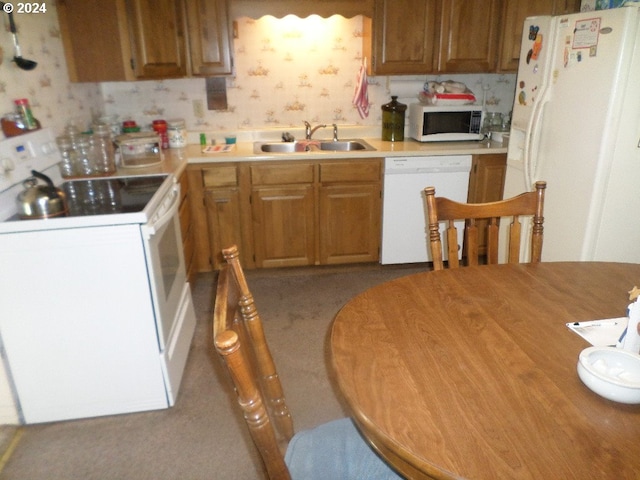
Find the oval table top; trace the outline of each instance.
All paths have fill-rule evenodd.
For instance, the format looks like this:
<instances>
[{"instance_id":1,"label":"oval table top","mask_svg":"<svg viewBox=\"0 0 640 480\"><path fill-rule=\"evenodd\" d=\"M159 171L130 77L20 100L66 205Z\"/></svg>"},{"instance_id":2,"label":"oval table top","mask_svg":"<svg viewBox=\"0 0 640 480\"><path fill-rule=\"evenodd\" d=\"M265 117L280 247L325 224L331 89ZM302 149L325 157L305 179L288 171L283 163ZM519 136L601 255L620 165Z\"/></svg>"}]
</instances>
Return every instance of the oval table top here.
<instances>
[{"instance_id":1,"label":"oval table top","mask_svg":"<svg viewBox=\"0 0 640 480\"><path fill-rule=\"evenodd\" d=\"M626 316L629 289L640 284L640 264L576 262L481 266L419 273L377 285L350 300L335 317L331 332L331 354L338 385L363 433L388 461L409 478L528 479L640 479L640 405L626 405L607 400L590 391L579 379L576 369L579 354L589 343L568 328L565 323Z\"/></svg>"}]
</instances>

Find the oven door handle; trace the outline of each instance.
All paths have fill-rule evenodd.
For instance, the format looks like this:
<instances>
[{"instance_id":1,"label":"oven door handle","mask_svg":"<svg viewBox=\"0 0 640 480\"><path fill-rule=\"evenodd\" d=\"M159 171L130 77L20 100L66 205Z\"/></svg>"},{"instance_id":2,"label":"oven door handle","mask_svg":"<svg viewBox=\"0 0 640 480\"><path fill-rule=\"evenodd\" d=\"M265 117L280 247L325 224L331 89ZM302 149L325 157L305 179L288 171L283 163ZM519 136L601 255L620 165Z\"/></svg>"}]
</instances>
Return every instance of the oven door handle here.
<instances>
[{"instance_id":1,"label":"oven door handle","mask_svg":"<svg viewBox=\"0 0 640 480\"><path fill-rule=\"evenodd\" d=\"M142 231L146 239L148 240L165 226L174 216L178 211L180 196L180 184L174 184L156 213L152 217L148 223L142 226Z\"/></svg>"}]
</instances>

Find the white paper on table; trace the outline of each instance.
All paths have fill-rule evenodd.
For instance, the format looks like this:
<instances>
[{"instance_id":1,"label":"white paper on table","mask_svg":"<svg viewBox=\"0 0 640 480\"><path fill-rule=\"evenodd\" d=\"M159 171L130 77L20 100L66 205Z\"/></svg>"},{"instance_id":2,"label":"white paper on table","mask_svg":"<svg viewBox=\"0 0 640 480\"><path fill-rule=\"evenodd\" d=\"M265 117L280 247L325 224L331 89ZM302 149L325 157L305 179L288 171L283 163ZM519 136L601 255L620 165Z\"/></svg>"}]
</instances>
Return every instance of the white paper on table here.
<instances>
[{"instance_id":1,"label":"white paper on table","mask_svg":"<svg viewBox=\"0 0 640 480\"><path fill-rule=\"evenodd\" d=\"M582 337L594 346L615 346L618 340L626 328L628 321L628 317L617 318L578 322L574 322L566 323L567 327Z\"/></svg>"}]
</instances>

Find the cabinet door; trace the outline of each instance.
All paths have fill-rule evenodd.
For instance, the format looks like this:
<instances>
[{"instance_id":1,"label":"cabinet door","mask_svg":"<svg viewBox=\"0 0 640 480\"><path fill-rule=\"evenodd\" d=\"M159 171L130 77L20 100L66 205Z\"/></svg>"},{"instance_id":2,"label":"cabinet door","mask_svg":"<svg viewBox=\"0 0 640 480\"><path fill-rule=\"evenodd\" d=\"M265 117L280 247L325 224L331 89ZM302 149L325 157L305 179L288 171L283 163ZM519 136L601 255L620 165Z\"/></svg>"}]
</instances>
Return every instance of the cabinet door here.
<instances>
[{"instance_id":1,"label":"cabinet door","mask_svg":"<svg viewBox=\"0 0 640 480\"><path fill-rule=\"evenodd\" d=\"M501 200L503 194L506 169L506 154L483 154L483 155L473 155L472 165L469 182L468 202L473 203L481 203Z\"/></svg>"},{"instance_id":2,"label":"cabinet door","mask_svg":"<svg viewBox=\"0 0 640 480\"><path fill-rule=\"evenodd\" d=\"M380 225L381 210L380 191L380 185L333 185L320 188L320 264L339 264L359 262L376 262L379 257Z\"/></svg>"},{"instance_id":3,"label":"cabinet door","mask_svg":"<svg viewBox=\"0 0 640 480\"><path fill-rule=\"evenodd\" d=\"M187 9L189 32L191 71L192 75L223 75L232 73L230 35L227 0L192 0L187 2Z\"/></svg>"},{"instance_id":4,"label":"cabinet door","mask_svg":"<svg viewBox=\"0 0 640 480\"><path fill-rule=\"evenodd\" d=\"M469 180L468 203L482 203L500 200L503 198L504 185L506 170L506 154L473 155L472 166ZM479 230L478 249L480 254L484 254L486 250L486 227L487 221L480 220L477 224Z\"/></svg>"},{"instance_id":5,"label":"cabinet door","mask_svg":"<svg viewBox=\"0 0 640 480\"><path fill-rule=\"evenodd\" d=\"M580 4L579 0L509 0L504 3L503 24L501 42L500 62L498 70L505 72L516 72L518 68L520 48L522 39L522 32L524 21L528 16L557 15L578 12L580 8Z\"/></svg>"},{"instance_id":6,"label":"cabinet door","mask_svg":"<svg viewBox=\"0 0 640 480\"><path fill-rule=\"evenodd\" d=\"M320 163L319 228L320 264L332 264L362 262L376 262L379 257L379 246L381 234L381 178L382 166L380 159L369 159L365 160L333 161Z\"/></svg>"},{"instance_id":7,"label":"cabinet door","mask_svg":"<svg viewBox=\"0 0 640 480\"><path fill-rule=\"evenodd\" d=\"M91 82L135 80L131 64L132 55L126 8L124 0L58 0L57 9L61 34L70 82Z\"/></svg>"},{"instance_id":8,"label":"cabinet door","mask_svg":"<svg viewBox=\"0 0 640 480\"><path fill-rule=\"evenodd\" d=\"M257 267L275 267L313 265L315 261L315 250L314 246L315 232L314 189L312 184L269 187L253 187L251 199L252 205L255 261Z\"/></svg>"},{"instance_id":9,"label":"cabinet door","mask_svg":"<svg viewBox=\"0 0 640 480\"><path fill-rule=\"evenodd\" d=\"M177 77L186 76L186 51L184 6L182 0L129 0L128 5L132 36L133 50L135 54L133 61L136 78L143 79Z\"/></svg>"},{"instance_id":10,"label":"cabinet door","mask_svg":"<svg viewBox=\"0 0 640 480\"><path fill-rule=\"evenodd\" d=\"M440 48L438 62L438 72L453 73L490 72L496 69L501 8L503 0L443 0L442 7L440 41Z\"/></svg>"},{"instance_id":11,"label":"cabinet door","mask_svg":"<svg viewBox=\"0 0 640 480\"><path fill-rule=\"evenodd\" d=\"M227 248L234 244L240 246L242 245L242 235L240 209L240 197L238 187L232 188L205 190L205 204L207 215L212 262L215 269L224 262L221 252L222 248Z\"/></svg>"},{"instance_id":12,"label":"cabinet door","mask_svg":"<svg viewBox=\"0 0 640 480\"><path fill-rule=\"evenodd\" d=\"M376 0L374 6L374 16L372 21L364 20L364 54L368 59L371 73L379 75L396 74L423 74L434 70L434 55L437 43L437 0Z\"/></svg>"}]
</instances>

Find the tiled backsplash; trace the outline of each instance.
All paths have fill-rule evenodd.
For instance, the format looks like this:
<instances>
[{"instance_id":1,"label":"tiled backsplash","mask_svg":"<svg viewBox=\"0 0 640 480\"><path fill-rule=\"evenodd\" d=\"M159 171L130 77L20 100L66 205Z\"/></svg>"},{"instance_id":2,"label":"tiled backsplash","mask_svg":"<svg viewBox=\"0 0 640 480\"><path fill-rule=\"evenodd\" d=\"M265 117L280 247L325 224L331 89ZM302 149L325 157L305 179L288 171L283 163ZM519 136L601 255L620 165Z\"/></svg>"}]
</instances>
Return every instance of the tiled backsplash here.
<instances>
[{"instance_id":1,"label":"tiled backsplash","mask_svg":"<svg viewBox=\"0 0 640 480\"><path fill-rule=\"evenodd\" d=\"M389 80L415 80L418 85L427 80L455 80L463 82L473 91L480 102L486 97L488 111L509 112L513 101L515 75L456 75L412 77L370 77L368 87L371 109L368 117L361 118L352 102L358 70L362 62L362 16L346 19L338 15L324 20L314 16L301 20L291 16L279 19L268 16L257 19L237 18L237 37L234 41L235 76L226 78L228 107L225 111L206 109L205 79L197 78L158 81L116 82L97 84L69 83L55 6L48 2L47 14L15 15L23 57L39 62L33 71L22 71L11 62L14 47L5 17L6 30L0 37L0 46L4 52L0 73L0 113L12 110L14 98L29 98L34 114L44 126L50 126L59 132L71 121L83 128L88 125L92 116L102 114L117 115L120 120L133 119L143 126L158 118L184 118L189 131L217 132L277 128L300 127L305 119L313 123L335 123L342 125L376 126L380 124L380 106L390 101ZM194 102L204 106L203 114L197 117ZM412 95L399 100L407 103L418 99Z\"/></svg>"}]
</instances>

